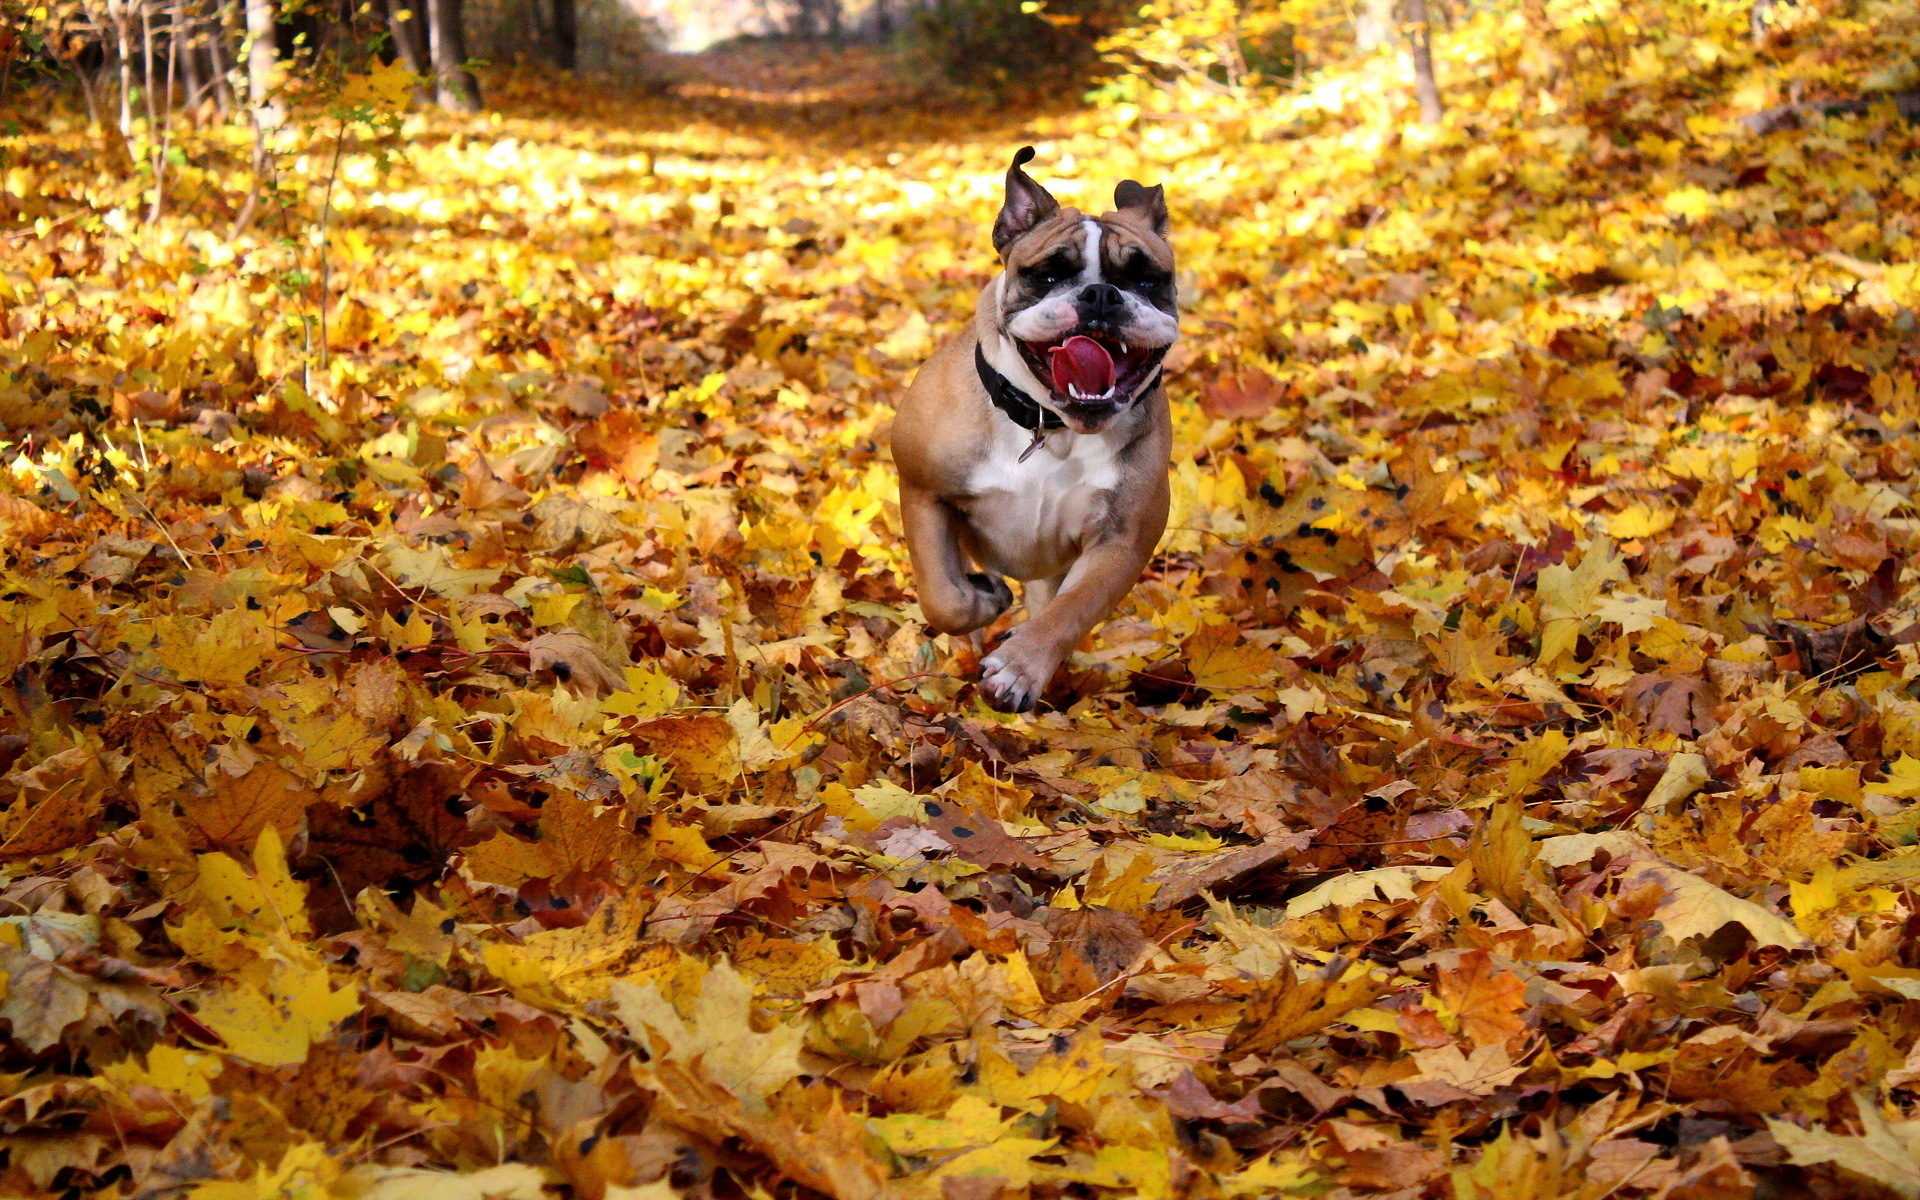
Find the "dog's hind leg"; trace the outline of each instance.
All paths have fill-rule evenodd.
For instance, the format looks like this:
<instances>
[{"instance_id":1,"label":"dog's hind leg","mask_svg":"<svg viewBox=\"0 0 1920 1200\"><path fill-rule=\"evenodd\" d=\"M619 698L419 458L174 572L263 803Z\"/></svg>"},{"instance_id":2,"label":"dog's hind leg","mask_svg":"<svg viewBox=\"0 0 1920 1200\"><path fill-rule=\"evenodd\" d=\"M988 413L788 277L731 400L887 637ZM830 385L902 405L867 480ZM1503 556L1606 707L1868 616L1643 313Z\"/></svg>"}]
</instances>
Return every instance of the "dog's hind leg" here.
<instances>
[{"instance_id":1,"label":"dog's hind leg","mask_svg":"<svg viewBox=\"0 0 1920 1200\"><path fill-rule=\"evenodd\" d=\"M989 573L969 573L959 539L958 516L929 492L902 484L900 500L903 525L922 611L931 629L948 634L970 633L990 623L1012 603L1012 592L1001 578Z\"/></svg>"}]
</instances>

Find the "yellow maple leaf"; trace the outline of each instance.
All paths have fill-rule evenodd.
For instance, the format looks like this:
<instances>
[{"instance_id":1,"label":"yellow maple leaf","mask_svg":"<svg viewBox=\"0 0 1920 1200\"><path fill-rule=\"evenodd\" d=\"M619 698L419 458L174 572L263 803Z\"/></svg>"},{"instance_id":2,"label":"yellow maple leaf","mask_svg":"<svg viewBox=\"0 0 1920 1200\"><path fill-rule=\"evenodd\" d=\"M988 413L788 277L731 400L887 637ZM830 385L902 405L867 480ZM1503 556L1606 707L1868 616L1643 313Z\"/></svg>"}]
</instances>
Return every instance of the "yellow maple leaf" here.
<instances>
[{"instance_id":1,"label":"yellow maple leaf","mask_svg":"<svg viewBox=\"0 0 1920 1200\"><path fill-rule=\"evenodd\" d=\"M640 896L617 896L604 901L585 925L542 930L527 936L521 943L488 942L482 954L487 970L526 1003L569 1011L582 1002L604 998L613 982L613 968L629 959L652 906Z\"/></svg>"},{"instance_id":2,"label":"yellow maple leaf","mask_svg":"<svg viewBox=\"0 0 1920 1200\"><path fill-rule=\"evenodd\" d=\"M422 80L397 60L392 63L375 65L367 73L347 75L335 101L339 106L349 108L367 107L379 111L401 110L407 107L414 89L421 85Z\"/></svg>"},{"instance_id":3,"label":"yellow maple leaf","mask_svg":"<svg viewBox=\"0 0 1920 1200\"><path fill-rule=\"evenodd\" d=\"M1628 540L1652 536L1663 532L1672 526L1675 518L1671 509L1656 508L1643 503L1635 503L1612 515L1607 521L1607 531L1610 536L1623 540Z\"/></svg>"},{"instance_id":4,"label":"yellow maple leaf","mask_svg":"<svg viewBox=\"0 0 1920 1200\"><path fill-rule=\"evenodd\" d=\"M268 824L258 836L250 873L226 853L202 855L195 890L201 903L172 934L184 947L197 948L204 960L235 977L201 997L196 1015L223 1040L229 1053L269 1066L304 1062L311 1044L328 1036L334 1025L359 1009L358 988L332 989L330 970L310 943L311 928L306 911L306 887L290 877L278 830Z\"/></svg>"},{"instance_id":5,"label":"yellow maple leaf","mask_svg":"<svg viewBox=\"0 0 1920 1200\"><path fill-rule=\"evenodd\" d=\"M283 1198L333 1196L333 1186L343 1173L340 1161L324 1144L312 1141L298 1141L281 1154L273 1166L257 1164L248 1178L200 1183L186 1194L188 1200L279 1200Z\"/></svg>"},{"instance_id":6,"label":"yellow maple leaf","mask_svg":"<svg viewBox=\"0 0 1920 1200\"><path fill-rule=\"evenodd\" d=\"M1220 622L1202 626L1186 643L1188 663L1196 686L1210 690L1233 690L1259 687L1271 682L1277 673L1275 655L1269 649L1241 642L1241 629L1231 622Z\"/></svg>"},{"instance_id":7,"label":"yellow maple leaf","mask_svg":"<svg viewBox=\"0 0 1920 1200\"><path fill-rule=\"evenodd\" d=\"M253 973L256 980L240 980L219 986L199 1001L195 1016L221 1038L228 1053L269 1067L304 1063L313 1044L329 1036L334 1026L359 1010L360 1002L356 986L333 990L327 967L277 963L266 971Z\"/></svg>"},{"instance_id":8,"label":"yellow maple leaf","mask_svg":"<svg viewBox=\"0 0 1920 1200\"><path fill-rule=\"evenodd\" d=\"M459 597L490 588L501 578L499 569L455 566L446 547L432 544L417 548L396 541L386 547L385 556L388 568L402 585L411 588L424 588L446 597Z\"/></svg>"},{"instance_id":9,"label":"yellow maple leaf","mask_svg":"<svg viewBox=\"0 0 1920 1200\"><path fill-rule=\"evenodd\" d=\"M1689 185L1668 192L1662 200L1662 205L1669 213L1696 221L1705 217L1717 207L1716 197L1700 186Z\"/></svg>"},{"instance_id":10,"label":"yellow maple leaf","mask_svg":"<svg viewBox=\"0 0 1920 1200\"><path fill-rule=\"evenodd\" d=\"M684 1017L652 982L637 986L623 982L613 984L612 997L618 1015L631 1034L670 1061L690 1066L740 1100L750 1112L765 1109L767 1098L802 1073L798 1055L806 1034L801 1024L777 1023L765 1033L755 1031L753 1024L753 987L723 959L706 972L690 1015Z\"/></svg>"},{"instance_id":11,"label":"yellow maple leaf","mask_svg":"<svg viewBox=\"0 0 1920 1200\"><path fill-rule=\"evenodd\" d=\"M1920 796L1920 760L1903 752L1896 761L1886 769L1886 779L1866 784L1865 792L1901 799L1912 799Z\"/></svg>"},{"instance_id":12,"label":"yellow maple leaf","mask_svg":"<svg viewBox=\"0 0 1920 1200\"><path fill-rule=\"evenodd\" d=\"M1623 880L1624 889L1654 882L1666 894L1654 912L1654 919L1660 922L1662 933L1677 943L1693 936L1710 936L1729 923L1741 925L1759 945L1799 949L1809 945L1804 935L1786 920L1752 902L1740 898L1688 872L1661 865L1647 865L1629 873Z\"/></svg>"}]
</instances>

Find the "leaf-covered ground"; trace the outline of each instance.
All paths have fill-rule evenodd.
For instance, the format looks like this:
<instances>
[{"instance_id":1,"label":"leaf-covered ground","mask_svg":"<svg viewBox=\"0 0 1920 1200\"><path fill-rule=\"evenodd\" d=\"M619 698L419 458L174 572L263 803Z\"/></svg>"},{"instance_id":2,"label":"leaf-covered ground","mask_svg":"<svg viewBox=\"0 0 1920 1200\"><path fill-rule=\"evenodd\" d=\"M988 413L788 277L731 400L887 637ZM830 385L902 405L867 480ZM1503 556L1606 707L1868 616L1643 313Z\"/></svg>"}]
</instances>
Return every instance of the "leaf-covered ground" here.
<instances>
[{"instance_id":1,"label":"leaf-covered ground","mask_svg":"<svg viewBox=\"0 0 1920 1200\"><path fill-rule=\"evenodd\" d=\"M1918 132L1884 107L1756 137L1734 119L1799 95L1853 97L1913 61L1920 24L1909 4L1808 0L1756 51L1734 9L1543 8L1471 19L1440 39L1449 124L1414 129L1392 62L1336 64L1242 116L960 113L846 86L874 64L646 94L496 72L493 116L418 116L384 141L316 113L282 135L278 198L229 238L249 184L244 132L182 132L159 219L118 142L49 96L14 111L0 146L0 422L5 422L0 971L0 1195L490 1198L1193 1196L1672 1197L1920 1195L1920 900L1920 633L1915 624ZM1061 199L1097 207L1120 177L1168 185L1188 331L1174 371L1176 515L1152 573L1065 669L1039 715L1009 719L979 706L968 647L929 638L915 616L884 447L892 396L993 270L986 236L1009 151L1030 140Z\"/></svg>"}]
</instances>

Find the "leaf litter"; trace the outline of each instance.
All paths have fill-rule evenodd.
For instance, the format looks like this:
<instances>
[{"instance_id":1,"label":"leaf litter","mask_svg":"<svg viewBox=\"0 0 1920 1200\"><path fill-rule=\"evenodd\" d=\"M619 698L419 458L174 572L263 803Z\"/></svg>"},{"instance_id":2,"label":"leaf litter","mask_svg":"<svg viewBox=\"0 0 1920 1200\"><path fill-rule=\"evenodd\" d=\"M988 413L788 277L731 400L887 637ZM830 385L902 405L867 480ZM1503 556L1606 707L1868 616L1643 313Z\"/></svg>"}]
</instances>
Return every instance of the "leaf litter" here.
<instances>
[{"instance_id":1,"label":"leaf litter","mask_svg":"<svg viewBox=\"0 0 1920 1200\"><path fill-rule=\"evenodd\" d=\"M226 237L245 178L189 164L171 217L141 226L139 189L73 114L51 105L6 135L0 374L4 755L0 1191L21 1196L343 1197L1102 1196L1690 1197L1920 1195L1920 964L1912 883L1920 874L1920 634L1910 597L1916 440L1915 131L1885 108L1757 137L1736 119L1796 81L1840 89L1914 46L1911 10L1806 3L1798 34L1751 46L1735 6L1712 7L1677 34L1649 6L1608 9L1627 48L1569 22L1548 38L1495 10L1464 16L1440 47L1453 123L1404 129L1379 63L1337 64L1258 112L1179 122L1121 107L1030 118L645 94L499 71L494 116L410 116L392 145L342 155L324 356L299 224L318 213L326 128L287 131L284 228ZM1040 715L1010 719L978 704L970 648L927 637L908 584L884 445L891 397L992 271L985 238L1008 148L1035 141L1057 194L1090 204L1118 177L1164 181L1176 205L1187 335L1170 378L1177 432L1173 526L1149 576L1065 667Z\"/></svg>"}]
</instances>

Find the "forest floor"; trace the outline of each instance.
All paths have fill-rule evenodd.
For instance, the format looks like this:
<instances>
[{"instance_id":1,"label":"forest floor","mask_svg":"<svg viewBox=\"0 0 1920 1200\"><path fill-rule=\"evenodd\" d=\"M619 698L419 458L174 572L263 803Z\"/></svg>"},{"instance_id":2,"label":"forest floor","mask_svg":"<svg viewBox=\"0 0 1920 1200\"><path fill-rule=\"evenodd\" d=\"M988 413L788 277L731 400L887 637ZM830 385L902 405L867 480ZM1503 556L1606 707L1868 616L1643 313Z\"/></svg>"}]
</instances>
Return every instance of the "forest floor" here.
<instances>
[{"instance_id":1,"label":"forest floor","mask_svg":"<svg viewBox=\"0 0 1920 1200\"><path fill-rule=\"evenodd\" d=\"M784 108L835 105L881 106L904 102L917 94L894 55L884 47L860 45L839 46L824 42L744 39L723 44L697 54L661 56L647 63L648 73L667 83L672 94L684 100L712 99L743 107L766 105ZM757 123L755 116L715 116L726 124Z\"/></svg>"},{"instance_id":2,"label":"forest floor","mask_svg":"<svg viewBox=\"0 0 1920 1200\"><path fill-rule=\"evenodd\" d=\"M1883 107L1755 137L1737 118L1784 102L1901 85L1920 33L1911 5L1805 2L1757 49L1730 8L1668 21L1647 5L1553 37L1486 12L1441 37L1447 124L1416 128L1394 63L1334 63L1243 111L975 110L845 94L872 64L644 93L499 69L480 117L409 113L391 134L306 109L274 145L277 187L236 230L251 183L243 131L174 131L161 205L122 141L51 96L0 115L0 539L0 803L0 1195L664 1200L668 1197L1669 1197L1920 1195L1920 699L1916 130ZM1152 570L1026 717L983 708L968 647L927 636L911 593L885 448L892 399L996 269L987 237L1010 152L1029 142L1055 195L1096 211L1124 177L1168 187L1186 334L1172 365L1175 515Z\"/></svg>"}]
</instances>

